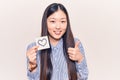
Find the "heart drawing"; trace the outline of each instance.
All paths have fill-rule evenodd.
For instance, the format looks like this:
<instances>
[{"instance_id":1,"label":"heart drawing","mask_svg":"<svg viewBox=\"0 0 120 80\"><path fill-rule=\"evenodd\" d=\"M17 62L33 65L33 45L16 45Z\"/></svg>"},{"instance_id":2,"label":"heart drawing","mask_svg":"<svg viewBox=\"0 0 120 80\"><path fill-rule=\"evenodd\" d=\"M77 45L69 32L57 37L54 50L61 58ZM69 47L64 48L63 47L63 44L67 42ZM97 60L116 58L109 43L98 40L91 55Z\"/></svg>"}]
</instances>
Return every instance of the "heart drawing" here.
<instances>
[{"instance_id":1,"label":"heart drawing","mask_svg":"<svg viewBox=\"0 0 120 80\"><path fill-rule=\"evenodd\" d=\"M47 44L47 41L44 37L41 41L39 38L38 43L39 45L44 46Z\"/></svg>"}]
</instances>

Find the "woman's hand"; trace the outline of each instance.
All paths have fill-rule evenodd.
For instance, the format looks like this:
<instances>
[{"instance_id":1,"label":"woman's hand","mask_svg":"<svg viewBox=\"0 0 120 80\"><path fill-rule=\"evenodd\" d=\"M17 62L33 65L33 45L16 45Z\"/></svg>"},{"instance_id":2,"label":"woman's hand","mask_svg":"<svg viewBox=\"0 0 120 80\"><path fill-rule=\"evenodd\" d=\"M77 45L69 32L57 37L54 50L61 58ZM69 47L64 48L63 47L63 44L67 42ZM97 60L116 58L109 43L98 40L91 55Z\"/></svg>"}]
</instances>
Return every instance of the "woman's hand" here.
<instances>
[{"instance_id":1,"label":"woman's hand","mask_svg":"<svg viewBox=\"0 0 120 80\"><path fill-rule=\"evenodd\" d=\"M26 52L26 56L28 57L29 62L28 66L30 71L34 71L32 70L35 69L37 66L36 61L36 57L38 46L35 46L31 48Z\"/></svg>"},{"instance_id":2,"label":"woman's hand","mask_svg":"<svg viewBox=\"0 0 120 80\"><path fill-rule=\"evenodd\" d=\"M84 58L81 52L80 51L79 47L78 47L80 43L80 41L78 41L75 43L75 47L73 48L69 47L71 48L68 48L68 54L70 59L74 61L77 61L79 64L83 59Z\"/></svg>"}]
</instances>

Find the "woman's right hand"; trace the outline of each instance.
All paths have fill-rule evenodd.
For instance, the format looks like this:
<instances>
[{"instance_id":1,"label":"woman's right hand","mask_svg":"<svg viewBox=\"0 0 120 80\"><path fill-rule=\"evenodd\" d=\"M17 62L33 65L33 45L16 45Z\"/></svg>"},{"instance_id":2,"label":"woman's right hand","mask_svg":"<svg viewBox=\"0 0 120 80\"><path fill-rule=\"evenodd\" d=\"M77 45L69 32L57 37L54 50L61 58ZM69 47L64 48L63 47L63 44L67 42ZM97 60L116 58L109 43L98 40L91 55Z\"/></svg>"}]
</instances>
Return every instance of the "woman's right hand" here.
<instances>
[{"instance_id":1,"label":"woman's right hand","mask_svg":"<svg viewBox=\"0 0 120 80\"><path fill-rule=\"evenodd\" d=\"M26 55L30 63L35 64L36 64L36 57L37 51L39 46L33 46L33 47L27 50Z\"/></svg>"}]
</instances>

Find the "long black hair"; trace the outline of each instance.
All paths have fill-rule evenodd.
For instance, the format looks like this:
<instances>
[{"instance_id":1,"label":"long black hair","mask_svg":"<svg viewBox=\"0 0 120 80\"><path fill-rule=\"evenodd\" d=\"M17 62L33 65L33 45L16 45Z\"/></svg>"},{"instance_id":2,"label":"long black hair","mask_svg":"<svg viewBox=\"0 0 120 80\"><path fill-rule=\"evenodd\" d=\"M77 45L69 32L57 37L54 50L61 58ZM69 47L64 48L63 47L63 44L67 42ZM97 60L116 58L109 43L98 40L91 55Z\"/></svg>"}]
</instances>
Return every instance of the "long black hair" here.
<instances>
[{"instance_id":1,"label":"long black hair","mask_svg":"<svg viewBox=\"0 0 120 80\"><path fill-rule=\"evenodd\" d=\"M42 27L41 36L47 36L49 35L47 25L47 19L48 17L59 9L63 11L66 15L67 19L67 27L66 31L62 37L63 39L63 46L64 56L65 56L68 68L68 72L69 80L77 80L77 73L75 63L74 61L70 60L67 52L68 47L74 47L75 45L74 39L73 36L71 29L70 24L68 13L66 9L62 4L58 3L53 3L51 4L45 9L42 20L42 25L41 25ZM40 80L51 80L52 73L53 69L51 59L50 57L51 53L51 48L48 49L42 50L41 49L40 60L41 61L40 64L41 62L40 67L41 67L40 72L41 70L40 75Z\"/></svg>"}]
</instances>

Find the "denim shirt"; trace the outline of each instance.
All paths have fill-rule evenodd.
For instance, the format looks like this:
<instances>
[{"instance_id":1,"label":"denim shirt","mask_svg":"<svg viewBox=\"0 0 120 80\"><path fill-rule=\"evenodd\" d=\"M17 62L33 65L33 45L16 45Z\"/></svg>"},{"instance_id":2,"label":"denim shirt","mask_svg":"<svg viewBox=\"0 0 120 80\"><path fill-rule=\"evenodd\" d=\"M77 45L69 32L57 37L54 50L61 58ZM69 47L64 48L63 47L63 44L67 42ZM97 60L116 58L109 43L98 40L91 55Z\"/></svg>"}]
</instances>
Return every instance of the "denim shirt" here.
<instances>
[{"instance_id":1,"label":"denim shirt","mask_svg":"<svg viewBox=\"0 0 120 80\"><path fill-rule=\"evenodd\" d=\"M64 56L63 49L63 39L60 39L60 40L56 46L51 45L52 52L51 57L51 59L53 67L53 71L52 75L51 80L69 80L68 77L68 73L67 64ZM81 52L84 57L84 58L81 63L79 63L75 62L75 64L76 66L78 79L76 80L87 80L88 78L88 70L87 66L86 61L84 50L84 49L81 43L79 44L79 48ZM28 69L28 64L27 67L27 72L28 80L40 80L40 59L39 55L40 55L39 53L41 52L37 51L37 56L36 54L37 58L37 62L38 68L37 66L36 72L30 72ZM36 45L35 41L33 44L32 42L29 46L28 44L27 50L31 48ZM79 40L75 38L75 42ZM27 58L27 65L29 61Z\"/></svg>"}]
</instances>

